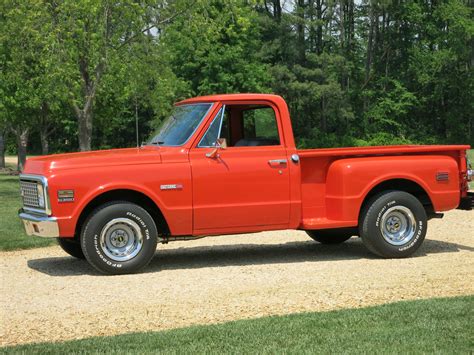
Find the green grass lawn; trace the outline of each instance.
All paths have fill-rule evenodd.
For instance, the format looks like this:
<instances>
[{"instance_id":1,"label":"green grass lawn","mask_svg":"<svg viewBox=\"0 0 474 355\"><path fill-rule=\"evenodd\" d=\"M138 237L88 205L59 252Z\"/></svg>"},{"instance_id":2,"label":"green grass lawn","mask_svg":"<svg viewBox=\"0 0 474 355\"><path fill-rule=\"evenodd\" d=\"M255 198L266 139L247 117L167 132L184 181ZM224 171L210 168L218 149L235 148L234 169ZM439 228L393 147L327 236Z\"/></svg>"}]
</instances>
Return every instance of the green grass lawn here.
<instances>
[{"instance_id":1,"label":"green grass lawn","mask_svg":"<svg viewBox=\"0 0 474 355\"><path fill-rule=\"evenodd\" d=\"M10 162L5 162L5 167L9 169L16 170L17 168L16 164L14 164Z\"/></svg>"},{"instance_id":2,"label":"green grass lawn","mask_svg":"<svg viewBox=\"0 0 474 355\"><path fill-rule=\"evenodd\" d=\"M80 353L182 353L186 354L205 353L352 353L472 353L474 346L473 328L474 320L474 296L423 300L394 303L370 308L345 310L319 313L311 313L237 321L218 325L199 326L159 332L137 333L107 337L97 337L60 343L42 343L0 349L7 353L63 354Z\"/></svg>"},{"instance_id":3,"label":"green grass lawn","mask_svg":"<svg viewBox=\"0 0 474 355\"><path fill-rule=\"evenodd\" d=\"M23 226L18 216L18 211L21 206L18 177L4 174L0 174L0 251L19 249L23 249L47 246L56 243L54 239L43 238L27 236L24 231Z\"/></svg>"}]
</instances>

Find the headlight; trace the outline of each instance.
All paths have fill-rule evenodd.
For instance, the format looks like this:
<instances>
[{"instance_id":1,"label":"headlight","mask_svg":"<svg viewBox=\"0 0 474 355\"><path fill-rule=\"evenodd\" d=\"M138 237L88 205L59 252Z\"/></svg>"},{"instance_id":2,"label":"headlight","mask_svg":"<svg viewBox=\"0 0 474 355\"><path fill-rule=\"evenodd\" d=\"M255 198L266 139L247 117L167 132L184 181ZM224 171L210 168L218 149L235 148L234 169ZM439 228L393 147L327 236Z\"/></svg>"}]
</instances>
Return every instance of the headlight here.
<instances>
[{"instance_id":1,"label":"headlight","mask_svg":"<svg viewBox=\"0 0 474 355\"><path fill-rule=\"evenodd\" d=\"M37 184L38 199L38 203L41 208L45 208L45 202L44 189L42 184L40 183Z\"/></svg>"}]
</instances>

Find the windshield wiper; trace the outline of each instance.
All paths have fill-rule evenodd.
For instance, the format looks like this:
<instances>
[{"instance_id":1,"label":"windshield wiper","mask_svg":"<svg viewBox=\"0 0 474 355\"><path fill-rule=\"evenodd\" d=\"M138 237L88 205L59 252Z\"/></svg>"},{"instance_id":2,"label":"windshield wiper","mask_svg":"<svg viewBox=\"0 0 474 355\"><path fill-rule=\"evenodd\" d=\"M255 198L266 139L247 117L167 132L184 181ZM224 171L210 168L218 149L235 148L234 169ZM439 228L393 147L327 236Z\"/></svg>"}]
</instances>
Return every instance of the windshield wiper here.
<instances>
[{"instance_id":1,"label":"windshield wiper","mask_svg":"<svg viewBox=\"0 0 474 355\"><path fill-rule=\"evenodd\" d=\"M152 142L151 143L151 144L156 145L161 145L165 143L164 141L154 141Z\"/></svg>"}]
</instances>

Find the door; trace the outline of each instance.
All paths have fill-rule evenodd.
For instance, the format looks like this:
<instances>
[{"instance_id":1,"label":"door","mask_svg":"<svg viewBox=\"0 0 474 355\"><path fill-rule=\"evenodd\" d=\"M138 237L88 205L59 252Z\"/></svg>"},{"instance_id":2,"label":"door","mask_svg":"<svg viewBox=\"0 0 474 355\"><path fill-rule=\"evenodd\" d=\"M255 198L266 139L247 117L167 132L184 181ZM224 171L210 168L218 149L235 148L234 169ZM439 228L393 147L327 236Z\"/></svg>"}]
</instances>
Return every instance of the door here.
<instances>
[{"instance_id":1,"label":"door","mask_svg":"<svg viewBox=\"0 0 474 355\"><path fill-rule=\"evenodd\" d=\"M253 230L286 228L289 222L290 208L289 170L285 147L281 142L281 129L274 109L267 105L226 105L221 108L200 141L190 152L193 184L193 222L195 234ZM206 156L214 151L216 138L224 138L229 145L226 149L221 149L212 157Z\"/></svg>"}]
</instances>

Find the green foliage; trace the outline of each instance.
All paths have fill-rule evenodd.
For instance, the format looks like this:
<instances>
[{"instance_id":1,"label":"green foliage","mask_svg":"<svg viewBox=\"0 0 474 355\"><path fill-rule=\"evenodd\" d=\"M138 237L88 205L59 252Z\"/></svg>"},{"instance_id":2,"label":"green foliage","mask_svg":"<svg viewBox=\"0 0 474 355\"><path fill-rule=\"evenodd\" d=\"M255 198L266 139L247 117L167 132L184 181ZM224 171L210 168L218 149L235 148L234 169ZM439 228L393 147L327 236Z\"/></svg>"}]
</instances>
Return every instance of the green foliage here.
<instances>
[{"instance_id":1,"label":"green foliage","mask_svg":"<svg viewBox=\"0 0 474 355\"><path fill-rule=\"evenodd\" d=\"M176 98L183 96L182 92L186 90L185 84L177 78L166 63L161 52L163 47L155 44L152 38L144 38L139 42L132 45L118 57L109 63L109 68L103 78L96 104L96 127L94 133L95 141L98 147L108 148L134 146L136 142L135 119L137 114L139 122L139 144L148 137L153 127L153 122L160 121L167 116Z\"/></svg>"},{"instance_id":2,"label":"green foliage","mask_svg":"<svg viewBox=\"0 0 474 355\"><path fill-rule=\"evenodd\" d=\"M404 141L407 134L406 128L417 124L411 121L408 115L411 109L416 106L417 100L414 94L410 92L399 82L395 80L391 80L388 87L384 91L368 93L368 96L379 96L375 99L371 98L373 103L364 114L365 126L367 127L366 131L369 137L375 135L380 137L387 136L399 137L398 141Z\"/></svg>"},{"instance_id":3,"label":"green foliage","mask_svg":"<svg viewBox=\"0 0 474 355\"><path fill-rule=\"evenodd\" d=\"M267 83L270 79L266 67L256 55L262 44L259 37L260 30L257 23L258 15L247 1L233 0L231 1L208 1L196 2L190 10L189 16L182 16L164 30L162 41L164 49L168 51L171 65L177 76L188 82L189 88L188 95L202 95L220 93L253 92L263 92L268 91Z\"/></svg>"},{"instance_id":4,"label":"green foliage","mask_svg":"<svg viewBox=\"0 0 474 355\"><path fill-rule=\"evenodd\" d=\"M3 116L7 116L11 126L17 127L21 126L30 127L41 123L41 111L44 105L48 103L48 111L52 111L56 117L60 115L61 101L64 97L63 93L65 88L60 73L57 69L59 65L49 54L54 45L49 24L44 23L44 11L41 1L32 1L28 3L12 1L6 1L1 5L4 19L1 23L0 40L1 45L0 54L1 65L0 78L0 90L2 98L0 106ZM23 16L26 12L31 16Z\"/></svg>"},{"instance_id":5,"label":"green foliage","mask_svg":"<svg viewBox=\"0 0 474 355\"><path fill-rule=\"evenodd\" d=\"M29 130L31 151L40 151L40 137L47 136L51 151L74 151L78 145L78 109L85 109L92 92L93 148L134 146L135 142L135 115L139 120L141 141L168 114L174 101L196 95L242 92L270 92L280 94L287 100L292 116L294 131L299 147L320 147L375 144L434 143L474 143L474 80L472 43L474 32L473 9L466 0L402 2L345 1L211 0L136 1L130 0L114 3L95 0L69 0L58 2L5 0L0 5L0 129L7 127ZM7 147L15 146L15 135L9 135Z\"/></svg>"},{"instance_id":6,"label":"green foliage","mask_svg":"<svg viewBox=\"0 0 474 355\"><path fill-rule=\"evenodd\" d=\"M97 337L60 343L43 343L2 348L7 353L49 354L66 353L70 354L97 353L104 352L118 354L124 353L151 354L159 353L202 354L243 353L282 354L316 354L349 353L353 354L408 353L469 353L472 349L472 327L474 303L474 296L408 301L367 308L315 313L308 313L243 320L221 324L192 327L167 331L129 334L107 337Z\"/></svg>"},{"instance_id":7,"label":"green foliage","mask_svg":"<svg viewBox=\"0 0 474 355\"><path fill-rule=\"evenodd\" d=\"M339 56L308 54L305 65L296 65L289 67L278 65L272 68L271 72L275 80L273 84L274 90L286 98L291 112L294 126L295 135L299 140L301 147L318 147L347 145L352 132L351 126L354 120L354 116L347 97L338 82L337 69L345 65L344 58Z\"/></svg>"}]
</instances>

